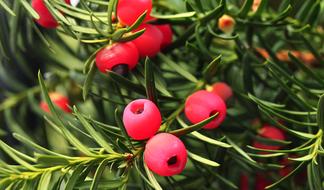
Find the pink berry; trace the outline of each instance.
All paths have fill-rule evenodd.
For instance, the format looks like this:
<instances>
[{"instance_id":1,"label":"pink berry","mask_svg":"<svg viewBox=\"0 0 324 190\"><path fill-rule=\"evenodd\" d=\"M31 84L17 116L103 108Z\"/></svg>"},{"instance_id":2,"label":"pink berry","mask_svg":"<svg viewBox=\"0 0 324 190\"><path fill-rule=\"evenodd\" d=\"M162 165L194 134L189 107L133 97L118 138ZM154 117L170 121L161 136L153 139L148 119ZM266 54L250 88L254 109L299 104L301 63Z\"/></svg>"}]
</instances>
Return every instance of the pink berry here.
<instances>
[{"instance_id":1,"label":"pink berry","mask_svg":"<svg viewBox=\"0 0 324 190\"><path fill-rule=\"evenodd\" d=\"M226 106L224 101L217 95L211 92L209 92L205 90L201 90L194 93L187 98L185 104L185 114L189 121L195 124L200 122L208 118L218 112L219 113L214 120L209 123L202 128L208 129L211 129L216 128L222 123L226 116Z\"/></svg>"},{"instance_id":2,"label":"pink berry","mask_svg":"<svg viewBox=\"0 0 324 190\"><path fill-rule=\"evenodd\" d=\"M161 49L162 49L171 44L172 42L172 38L173 34L172 29L170 25L171 24L164 24L162 25L154 25L162 32L163 36L163 37L161 45Z\"/></svg>"},{"instance_id":3,"label":"pink berry","mask_svg":"<svg viewBox=\"0 0 324 190\"><path fill-rule=\"evenodd\" d=\"M177 137L171 134L165 133L160 133L151 138L147 143L145 147L144 156L144 161L150 170L159 175L164 176L170 176L178 174L182 172L185 167L187 160L187 152L185 147L182 141Z\"/></svg>"},{"instance_id":4,"label":"pink berry","mask_svg":"<svg viewBox=\"0 0 324 190\"><path fill-rule=\"evenodd\" d=\"M162 120L160 112L158 108L152 101L145 99L137 99L128 104L124 110L123 117L123 122L128 135L134 139L137 140L142 140L147 139L151 137L159 130L161 123Z\"/></svg>"},{"instance_id":5,"label":"pink berry","mask_svg":"<svg viewBox=\"0 0 324 190\"><path fill-rule=\"evenodd\" d=\"M285 136L283 132L279 129L275 127L268 125L264 125L259 131L259 136L264 138L276 140L285 140ZM253 144L253 146L260 149L273 150L277 150L281 148L281 146L275 145L268 145L258 141L255 141Z\"/></svg>"},{"instance_id":6,"label":"pink berry","mask_svg":"<svg viewBox=\"0 0 324 190\"><path fill-rule=\"evenodd\" d=\"M233 93L231 87L226 84L227 83L222 82L218 82L213 84L211 90L207 90L210 91L216 94L221 97L224 101L227 101L231 96L232 98Z\"/></svg>"},{"instance_id":7,"label":"pink berry","mask_svg":"<svg viewBox=\"0 0 324 190\"><path fill-rule=\"evenodd\" d=\"M96 64L99 70L104 73L108 70L113 70L117 66L122 65L127 66L125 70L130 70L134 68L137 64L139 57L138 51L135 45L131 42L127 42L125 43L116 43L108 46L98 52L96 56Z\"/></svg>"},{"instance_id":8,"label":"pink berry","mask_svg":"<svg viewBox=\"0 0 324 190\"><path fill-rule=\"evenodd\" d=\"M140 26L136 31L140 30L144 28L146 29L144 33L140 36L134 40L132 41L136 46L138 50L141 57L149 56L150 57L154 57L160 50L161 45L163 37L163 35L162 33L156 26L148 24L144 24Z\"/></svg>"},{"instance_id":9,"label":"pink berry","mask_svg":"<svg viewBox=\"0 0 324 190\"><path fill-rule=\"evenodd\" d=\"M147 10L146 18L145 18L144 22L146 21L151 12L152 8L152 0L119 0L117 6L117 16L119 20L122 24L130 26L131 25L137 20L140 15L141 15Z\"/></svg>"},{"instance_id":10,"label":"pink berry","mask_svg":"<svg viewBox=\"0 0 324 190\"><path fill-rule=\"evenodd\" d=\"M69 107L69 99L65 96L61 94L56 92L51 92L53 93L49 93L49 96L54 105L55 105L65 112L67 113L71 113L71 109ZM43 100L40 104L40 108L44 111L50 113L50 110L48 104L44 101Z\"/></svg>"}]
</instances>

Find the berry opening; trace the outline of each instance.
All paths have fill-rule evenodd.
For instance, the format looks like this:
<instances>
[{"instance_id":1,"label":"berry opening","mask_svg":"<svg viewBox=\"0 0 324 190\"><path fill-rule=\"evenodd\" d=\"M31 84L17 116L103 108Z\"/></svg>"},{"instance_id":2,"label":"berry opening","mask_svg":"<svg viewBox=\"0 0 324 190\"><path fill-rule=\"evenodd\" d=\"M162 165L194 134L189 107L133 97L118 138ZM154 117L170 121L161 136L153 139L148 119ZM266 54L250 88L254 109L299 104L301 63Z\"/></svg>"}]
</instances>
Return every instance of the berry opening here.
<instances>
[{"instance_id":1,"label":"berry opening","mask_svg":"<svg viewBox=\"0 0 324 190\"><path fill-rule=\"evenodd\" d=\"M124 75L128 73L129 69L128 65L123 63L122 64L114 65L116 66L112 67L112 71L120 75Z\"/></svg>"},{"instance_id":2,"label":"berry opening","mask_svg":"<svg viewBox=\"0 0 324 190\"><path fill-rule=\"evenodd\" d=\"M131 107L131 112L137 115L143 113L144 111L144 103L140 102L136 102L132 104Z\"/></svg>"},{"instance_id":3,"label":"berry opening","mask_svg":"<svg viewBox=\"0 0 324 190\"><path fill-rule=\"evenodd\" d=\"M178 160L177 156L171 156L173 157L169 158L167 162L168 166L175 166L173 165L177 164Z\"/></svg>"},{"instance_id":4,"label":"berry opening","mask_svg":"<svg viewBox=\"0 0 324 190\"><path fill-rule=\"evenodd\" d=\"M216 110L214 110L210 112L209 117L210 117L216 114L217 113L219 112Z\"/></svg>"}]
</instances>

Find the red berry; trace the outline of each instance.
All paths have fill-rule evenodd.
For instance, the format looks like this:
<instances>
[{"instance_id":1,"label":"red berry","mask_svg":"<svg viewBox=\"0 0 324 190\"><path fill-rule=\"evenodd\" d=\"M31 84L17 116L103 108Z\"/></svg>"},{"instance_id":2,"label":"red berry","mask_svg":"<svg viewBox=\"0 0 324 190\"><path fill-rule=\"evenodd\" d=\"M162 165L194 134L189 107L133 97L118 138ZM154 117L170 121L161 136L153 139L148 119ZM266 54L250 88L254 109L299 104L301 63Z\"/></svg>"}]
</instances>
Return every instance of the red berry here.
<instances>
[{"instance_id":1,"label":"red berry","mask_svg":"<svg viewBox=\"0 0 324 190\"><path fill-rule=\"evenodd\" d=\"M266 187L271 184L271 180L270 182L268 178L265 174L257 173L259 174L256 174L255 186L255 190L265 190Z\"/></svg>"},{"instance_id":2,"label":"red berry","mask_svg":"<svg viewBox=\"0 0 324 190\"><path fill-rule=\"evenodd\" d=\"M55 105L65 112L67 113L71 113L71 109L69 107L69 99L65 96L61 94L56 92L51 92L53 93L49 93L49 96L54 105ZM50 110L48 104L44 101L43 100L40 104L40 108L44 111L50 113Z\"/></svg>"},{"instance_id":3,"label":"red berry","mask_svg":"<svg viewBox=\"0 0 324 190\"><path fill-rule=\"evenodd\" d=\"M46 6L43 0L32 0L32 2L31 4L33 8L38 14L40 18L37 20L36 21L38 24L45 28L50 28L48 29L56 28L58 25L58 23L53 16Z\"/></svg>"},{"instance_id":4,"label":"red berry","mask_svg":"<svg viewBox=\"0 0 324 190\"><path fill-rule=\"evenodd\" d=\"M287 159L289 158L286 157L284 158L280 161L280 165L282 165L285 167L281 168L280 167L279 174L282 178L283 177L287 176L293 169L291 165L291 161Z\"/></svg>"},{"instance_id":5,"label":"red berry","mask_svg":"<svg viewBox=\"0 0 324 190\"><path fill-rule=\"evenodd\" d=\"M171 24L164 24L162 25L154 25L162 32L163 36L163 37L161 45L161 49L162 49L171 44L172 42L172 38L173 34L172 29L170 25Z\"/></svg>"},{"instance_id":6,"label":"red berry","mask_svg":"<svg viewBox=\"0 0 324 190\"><path fill-rule=\"evenodd\" d=\"M218 23L218 28L225 33L232 33L234 29L235 23L235 21L231 16L227 15L223 15L223 16L219 18Z\"/></svg>"},{"instance_id":7,"label":"red berry","mask_svg":"<svg viewBox=\"0 0 324 190\"><path fill-rule=\"evenodd\" d=\"M131 42L127 42L125 43L116 43L108 46L99 51L96 56L96 64L99 70L104 73L108 70L113 70L115 66L122 65L126 65L129 70L133 69L136 65L138 61L139 57L138 51L135 45Z\"/></svg>"},{"instance_id":8,"label":"red berry","mask_svg":"<svg viewBox=\"0 0 324 190\"><path fill-rule=\"evenodd\" d=\"M241 174L240 179L240 190L249 190L249 180L248 175L244 174Z\"/></svg>"},{"instance_id":9,"label":"red berry","mask_svg":"<svg viewBox=\"0 0 324 190\"><path fill-rule=\"evenodd\" d=\"M140 36L134 40L132 41L136 46L138 50L141 57L143 57L147 56L152 57L156 55L160 50L161 45L163 37L163 35L162 33L156 26L148 24L144 24L140 26L136 31L140 30L144 28L146 29L144 33Z\"/></svg>"},{"instance_id":10,"label":"red berry","mask_svg":"<svg viewBox=\"0 0 324 190\"><path fill-rule=\"evenodd\" d=\"M149 18L148 15L150 15L152 8L152 0L119 0L117 6L117 16L119 20L122 24L130 26L131 25L137 20L140 15L141 15L147 10L146 18L145 18L144 22Z\"/></svg>"},{"instance_id":11,"label":"red berry","mask_svg":"<svg viewBox=\"0 0 324 190\"><path fill-rule=\"evenodd\" d=\"M161 123L162 120L160 112L158 108L152 101L145 99L137 99L128 104L124 110L123 117L123 122L126 130L129 136L136 140L142 140L147 139L151 137L159 130Z\"/></svg>"},{"instance_id":12,"label":"red berry","mask_svg":"<svg viewBox=\"0 0 324 190\"><path fill-rule=\"evenodd\" d=\"M207 90L216 94L221 97L224 101L228 100L233 94L232 90L230 86L223 82L217 82L212 85L211 89L207 89Z\"/></svg>"},{"instance_id":13,"label":"red berry","mask_svg":"<svg viewBox=\"0 0 324 190\"><path fill-rule=\"evenodd\" d=\"M283 132L277 128L269 125L264 125L259 131L259 136L264 138L276 140L285 140L285 136ZM256 141L253 144L253 146L260 149L273 150L277 150L281 148L281 146L275 145L269 145Z\"/></svg>"},{"instance_id":14,"label":"red berry","mask_svg":"<svg viewBox=\"0 0 324 190\"><path fill-rule=\"evenodd\" d=\"M226 116L226 106L224 101L217 95L213 93L209 92L205 90L201 90L194 93L187 98L185 104L185 114L189 121L195 124L200 122L204 120L218 112L219 113L214 120L209 123L202 128L208 129L211 129L216 128L222 123Z\"/></svg>"},{"instance_id":15,"label":"red berry","mask_svg":"<svg viewBox=\"0 0 324 190\"><path fill-rule=\"evenodd\" d=\"M170 176L178 174L182 172L185 167L187 160L187 152L185 147L182 141L177 137L171 134L167 133L160 133L151 138L147 143L145 147L144 156L144 161L150 170L151 170L157 174L163 176Z\"/></svg>"}]
</instances>

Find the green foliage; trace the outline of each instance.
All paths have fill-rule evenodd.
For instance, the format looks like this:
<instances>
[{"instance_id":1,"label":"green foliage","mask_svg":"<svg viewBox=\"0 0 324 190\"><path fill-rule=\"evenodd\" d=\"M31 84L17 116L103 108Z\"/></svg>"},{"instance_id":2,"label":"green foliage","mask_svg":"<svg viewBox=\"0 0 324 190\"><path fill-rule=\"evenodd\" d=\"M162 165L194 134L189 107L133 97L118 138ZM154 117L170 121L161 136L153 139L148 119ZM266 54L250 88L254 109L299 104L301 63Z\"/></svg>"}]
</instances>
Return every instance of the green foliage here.
<instances>
[{"instance_id":1,"label":"green foliage","mask_svg":"<svg viewBox=\"0 0 324 190\"><path fill-rule=\"evenodd\" d=\"M132 40L143 34L144 30L132 33L143 21L146 12L131 26L122 28L111 17L116 14L116 0L81 0L77 7L73 7L60 0L43 0L60 25L57 30L46 30L39 27L33 20L39 17L26 0L0 0L0 81L2 100L0 107L1 114L0 145L0 189L186 189L240 189L240 175L249 175L251 190L259 173L266 174L270 181L266 189L304 189L317 190L324 189L323 142L324 118L324 30L324 2L318 0L274 1L262 0L256 11L252 11L253 0L203 0L155 0L153 14L158 20L154 24L171 23L175 33L173 43L155 57L142 59L135 69L125 77L110 71L104 74L96 71L95 54L110 43ZM160 132L168 132L179 136L188 149L189 161L182 174L170 177L161 177L152 173L143 162L144 141L136 141L127 136L121 118L121 110L131 101L139 98L148 98L157 104L163 116ZM195 125L190 124L183 113L185 99L193 92L205 88L217 81L224 81L231 85L235 96L227 102L227 118L220 128L207 131L200 128L216 117L218 113ZM261 124L254 124L255 119L264 124L268 123L284 131L288 140L282 141L265 139L257 135ZM71 97L73 114L64 113L55 107L47 93L51 91L60 91ZM232 16L237 22L233 34L224 34L217 27L217 20L224 14ZM284 146L279 150L264 150L251 146L254 139L266 144ZM279 175L279 170L286 166L280 161L288 157L291 169L286 176ZM303 172L307 172L307 184L299 185L294 181ZM46 113L39 108L40 100L45 100L52 113ZM296 50L306 54L295 54ZM281 51L285 51L284 60L282 55Z\"/></svg>"}]
</instances>

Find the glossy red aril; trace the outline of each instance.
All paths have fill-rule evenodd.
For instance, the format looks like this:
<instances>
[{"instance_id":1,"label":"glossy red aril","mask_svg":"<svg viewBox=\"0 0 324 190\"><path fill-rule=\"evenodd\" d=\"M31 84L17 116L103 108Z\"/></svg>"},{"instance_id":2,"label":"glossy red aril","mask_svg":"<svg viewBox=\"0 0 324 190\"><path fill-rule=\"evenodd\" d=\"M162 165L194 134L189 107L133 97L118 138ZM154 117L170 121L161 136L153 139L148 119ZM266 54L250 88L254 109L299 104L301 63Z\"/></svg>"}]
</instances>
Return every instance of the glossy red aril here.
<instances>
[{"instance_id":1,"label":"glossy red aril","mask_svg":"<svg viewBox=\"0 0 324 190\"><path fill-rule=\"evenodd\" d=\"M147 143L145 147L144 154L144 161L150 170L157 174L161 176L170 176L178 174L182 172L185 167L187 160L187 152L185 147L182 141L177 137L171 134L167 133L161 133L152 137Z\"/></svg>"},{"instance_id":2,"label":"glossy red aril","mask_svg":"<svg viewBox=\"0 0 324 190\"><path fill-rule=\"evenodd\" d=\"M150 24L144 24L139 27L139 28L134 31L136 31L140 30L144 28L146 29L144 33L140 36L134 40L132 41L136 46L138 50L141 57L149 56L150 57L154 57L160 50L163 37L163 35L161 31L155 26Z\"/></svg>"},{"instance_id":3,"label":"glossy red aril","mask_svg":"<svg viewBox=\"0 0 324 190\"><path fill-rule=\"evenodd\" d=\"M111 45L109 45L99 51L96 56L96 64L99 70L104 73L108 70L118 71L119 67L123 67L121 71L117 73L122 74L132 69L137 65L139 58L139 54L137 49L135 45L131 42L127 42L125 43L115 43Z\"/></svg>"},{"instance_id":4,"label":"glossy red aril","mask_svg":"<svg viewBox=\"0 0 324 190\"><path fill-rule=\"evenodd\" d=\"M146 10L147 12L146 17L144 21L144 22L148 19L152 9L152 0L119 0L117 6L117 16L119 20L122 24L130 26L131 25L138 19L140 15L142 15Z\"/></svg>"},{"instance_id":5,"label":"glossy red aril","mask_svg":"<svg viewBox=\"0 0 324 190\"><path fill-rule=\"evenodd\" d=\"M161 45L161 49L162 49L171 44L172 43L172 39L173 35L172 29L170 24L164 24L160 25L154 25L162 32L163 36Z\"/></svg>"},{"instance_id":6,"label":"glossy red aril","mask_svg":"<svg viewBox=\"0 0 324 190\"><path fill-rule=\"evenodd\" d=\"M218 82L216 83L215 83L208 89L207 90L216 94L221 97L224 101L227 101L231 96L232 98L233 93L231 87L224 82Z\"/></svg>"},{"instance_id":7,"label":"glossy red aril","mask_svg":"<svg viewBox=\"0 0 324 190\"><path fill-rule=\"evenodd\" d=\"M40 18L37 20L36 21L38 24L45 28L51 29L55 28L59 25L58 23L46 6L44 0L32 0L31 4L34 10L36 11ZM64 1L68 4L70 4L70 0L66 0Z\"/></svg>"},{"instance_id":8,"label":"glossy red aril","mask_svg":"<svg viewBox=\"0 0 324 190\"><path fill-rule=\"evenodd\" d=\"M235 25L235 21L231 16L227 15L223 15L223 16L219 18L218 23L218 28L225 33L232 33L234 29Z\"/></svg>"},{"instance_id":9,"label":"glossy red aril","mask_svg":"<svg viewBox=\"0 0 324 190\"><path fill-rule=\"evenodd\" d=\"M69 99L65 96L59 93L55 92L51 92L50 94L49 92L49 96L54 105L55 105L65 112L70 113L71 113L71 109L69 107ZM46 112L50 113L50 110L48 105L45 101L41 101L40 106L41 109Z\"/></svg>"},{"instance_id":10,"label":"glossy red aril","mask_svg":"<svg viewBox=\"0 0 324 190\"><path fill-rule=\"evenodd\" d=\"M31 4L33 8L38 14L40 18L37 20L36 21L38 24L45 28L50 28L48 29L56 28L58 25L58 23L46 6L44 1L42 0L32 0L32 2Z\"/></svg>"},{"instance_id":11,"label":"glossy red aril","mask_svg":"<svg viewBox=\"0 0 324 190\"><path fill-rule=\"evenodd\" d=\"M189 121L195 124L200 122L208 118L218 112L219 113L214 120L209 123L202 128L208 129L211 129L216 128L222 123L226 116L226 106L224 101L217 95L211 92L209 92L205 90L201 90L194 93L187 98L185 104L185 114Z\"/></svg>"},{"instance_id":12,"label":"glossy red aril","mask_svg":"<svg viewBox=\"0 0 324 190\"><path fill-rule=\"evenodd\" d=\"M138 99L129 103L124 110L123 117L123 121L127 134L131 137L136 140L142 140L147 139L151 137L159 130L161 123L162 120L160 112L158 108L152 101L145 99Z\"/></svg>"},{"instance_id":13,"label":"glossy red aril","mask_svg":"<svg viewBox=\"0 0 324 190\"><path fill-rule=\"evenodd\" d=\"M285 140L285 136L283 132L279 129L275 127L268 125L264 125L259 131L259 136L265 138L275 140ZM261 142L257 141L256 140L253 144L253 146L260 149L273 150L277 150L281 148L281 146L275 145L271 145L265 144Z\"/></svg>"}]
</instances>

